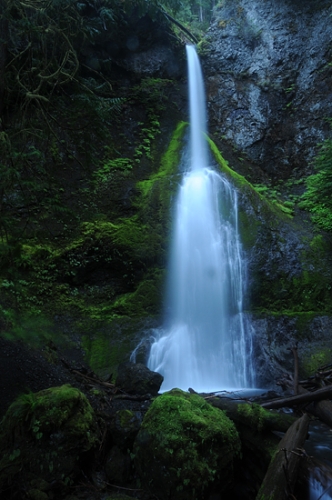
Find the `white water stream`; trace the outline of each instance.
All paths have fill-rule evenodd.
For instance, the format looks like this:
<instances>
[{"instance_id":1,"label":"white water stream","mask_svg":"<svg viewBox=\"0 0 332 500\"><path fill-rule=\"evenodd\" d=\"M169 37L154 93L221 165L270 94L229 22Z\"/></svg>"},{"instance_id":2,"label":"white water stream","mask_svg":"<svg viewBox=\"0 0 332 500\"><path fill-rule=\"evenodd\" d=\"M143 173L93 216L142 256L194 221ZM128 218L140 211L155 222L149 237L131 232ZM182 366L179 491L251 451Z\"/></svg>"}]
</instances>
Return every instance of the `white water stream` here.
<instances>
[{"instance_id":1,"label":"white water stream","mask_svg":"<svg viewBox=\"0 0 332 500\"><path fill-rule=\"evenodd\" d=\"M147 366L165 376L161 391L177 387L187 391L190 386L197 391L219 391L224 389L249 387L253 382L253 375L251 355L251 328L242 311L243 296L245 285L245 269L238 229L237 193L228 181L208 165L208 148L206 138L206 119L204 86L199 60L194 46L187 46L190 108L190 169L184 175L177 198L174 230L170 261L167 306L168 316L165 326L155 331Z\"/></svg>"}]
</instances>

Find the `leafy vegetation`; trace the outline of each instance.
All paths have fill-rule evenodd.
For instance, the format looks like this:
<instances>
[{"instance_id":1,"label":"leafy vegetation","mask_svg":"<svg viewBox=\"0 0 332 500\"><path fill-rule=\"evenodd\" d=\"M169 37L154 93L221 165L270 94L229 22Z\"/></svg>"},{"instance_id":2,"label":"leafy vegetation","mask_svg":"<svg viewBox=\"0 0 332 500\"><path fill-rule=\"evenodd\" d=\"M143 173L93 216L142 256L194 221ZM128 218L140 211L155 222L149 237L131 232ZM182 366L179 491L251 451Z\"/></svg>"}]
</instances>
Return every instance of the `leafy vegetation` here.
<instances>
[{"instance_id":1,"label":"leafy vegetation","mask_svg":"<svg viewBox=\"0 0 332 500\"><path fill-rule=\"evenodd\" d=\"M303 195L299 207L308 210L311 214L312 220L322 229L328 231L332 231L332 200L331 196L332 186L332 139L327 139L321 146L319 153L315 160L315 173L307 178L306 183L307 190Z\"/></svg>"}]
</instances>

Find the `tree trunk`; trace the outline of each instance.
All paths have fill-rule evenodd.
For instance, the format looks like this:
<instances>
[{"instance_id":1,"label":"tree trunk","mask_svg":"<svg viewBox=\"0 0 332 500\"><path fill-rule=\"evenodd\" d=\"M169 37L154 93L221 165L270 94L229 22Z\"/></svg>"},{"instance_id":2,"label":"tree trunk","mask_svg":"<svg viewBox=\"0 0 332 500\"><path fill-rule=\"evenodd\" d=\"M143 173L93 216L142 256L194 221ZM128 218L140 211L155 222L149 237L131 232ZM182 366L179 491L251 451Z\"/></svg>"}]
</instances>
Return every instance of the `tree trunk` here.
<instances>
[{"instance_id":1,"label":"tree trunk","mask_svg":"<svg viewBox=\"0 0 332 500\"><path fill-rule=\"evenodd\" d=\"M280 442L276 453L272 459L269 467L257 496L255 500L286 500L292 496L296 481L301 458L303 456L301 452L307 435L310 419L306 413L301 418L294 422Z\"/></svg>"},{"instance_id":2,"label":"tree trunk","mask_svg":"<svg viewBox=\"0 0 332 500\"><path fill-rule=\"evenodd\" d=\"M264 408L271 409L275 409L283 407L290 407L316 401L321 401L328 398L332 397L332 385L317 390L313 392L308 392L294 396L292 396L267 402L260 404Z\"/></svg>"}]
</instances>

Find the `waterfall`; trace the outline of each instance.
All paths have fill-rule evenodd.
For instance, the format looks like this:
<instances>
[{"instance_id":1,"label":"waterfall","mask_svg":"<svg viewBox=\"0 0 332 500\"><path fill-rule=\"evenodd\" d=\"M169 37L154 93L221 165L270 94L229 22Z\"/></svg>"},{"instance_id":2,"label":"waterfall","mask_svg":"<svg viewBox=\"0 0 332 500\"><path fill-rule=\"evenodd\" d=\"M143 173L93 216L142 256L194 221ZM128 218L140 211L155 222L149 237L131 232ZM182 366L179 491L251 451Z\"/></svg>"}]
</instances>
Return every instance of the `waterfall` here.
<instances>
[{"instance_id":1,"label":"waterfall","mask_svg":"<svg viewBox=\"0 0 332 500\"><path fill-rule=\"evenodd\" d=\"M208 148L206 138L206 112L204 86L199 60L194 46L187 46L190 112L190 168L184 175L177 198L173 239L170 258L167 300L167 318L163 328L155 329L147 367L164 375L163 391L176 387L186 390L191 387L200 392L249 387L253 381L251 362L251 336L250 326L243 312L243 296L245 285L245 264L238 229L238 212L237 193L229 182L208 165Z\"/></svg>"}]
</instances>

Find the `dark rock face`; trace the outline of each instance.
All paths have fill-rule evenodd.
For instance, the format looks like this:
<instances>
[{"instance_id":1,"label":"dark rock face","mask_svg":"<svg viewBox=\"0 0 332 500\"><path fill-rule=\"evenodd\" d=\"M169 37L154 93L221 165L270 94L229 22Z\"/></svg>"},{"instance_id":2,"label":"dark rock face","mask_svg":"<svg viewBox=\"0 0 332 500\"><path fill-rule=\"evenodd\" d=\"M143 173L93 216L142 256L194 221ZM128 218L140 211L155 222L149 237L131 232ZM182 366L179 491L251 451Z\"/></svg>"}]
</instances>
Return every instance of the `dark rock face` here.
<instances>
[{"instance_id":1,"label":"dark rock face","mask_svg":"<svg viewBox=\"0 0 332 500\"><path fill-rule=\"evenodd\" d=\"M330 29L331 3L325 0L305 1L242 0L238 2L224 0L215 11L214 20L207 35L209 45L204 65L209 105L210 128L214 133L247 154L248 158L263 168L270 178L290 177L298 168L303 172L315 153L315 146L327 136L330 128L324 119L332 114L332 81Z\"/></svg>"},{"instance_id":2,"label":"dark rock face","mask_svg":"<svg viewBox=\"0 0 332 500\"><path fill-rule=\"evenodd\" d=\"M92 45L86 44L80 48L80 56L86 67L96 71L102 70L105 74L120 78L126 74L131 79L149 77L176 79L183 75L185 71L185 65L179 56L179 51L182 47L173 43L168 26L163 19L154 20L148 15L140 17L138 12L134 12L131 16L127 17L122 29L118 32L106 31L96 44Z\"/></svg>"},{"instance_id":3,"label":"dark rock face","mask_svg":"<svg viewBox=\"0 0 332 500\"><path fill-rule=\"evenodd\" d=\"M309 225L304 225L300 220L283 217L281 212L275 211L272 205L258 197L249 197L249 191L243 190L239 198L241 228L243 237L244 257L247 263L248 276L247 287L245 291L245 310L252 312L248 316L254 332L254 337L252 353L256 375L256 385L262 387L270 387L287 372L292 375L294 362L290 348L298 343L300 377L305 378L313 374L318 367L329 364L332 360L332 350L330 346L331 317L325 311L330 311L331 295L332 264L329 255L330 243L321 236L314 233Z\"/></svg>"},{"instance_id":4,"label":"dark rock face","mask_svg":"<svg viewBox=\"0 0 332 500\"><path fill-rule=\"evenodd\" d=\"M327 316L317 316L306 323L301 324L301 318L285 316L274 317L263 313L260 317L252 317L251 319L256 335L256 339L254 347L257 382L261 387L270 387L287 373L293 374L294 359L290 348L296 344L298 345L299 365L299 372L300 378L305 378L313 374L317 368L330 363L332 359L332 355L330 335L332 319Z\"/></svg>"},{"instance_id":5,"label":"dark rock face","mask_svg":"<svg viewBox=\"0 0 332 500\"><path fill-rule=\"evenodd\" d=\"M127 362L120 365L118 369L118 375L116 381L116 385L129 394L147 395L145 394L157 395L163 380L163 376L150 370L144 365L140 363L135 364Z\"/></svg>"}]
</instances>

